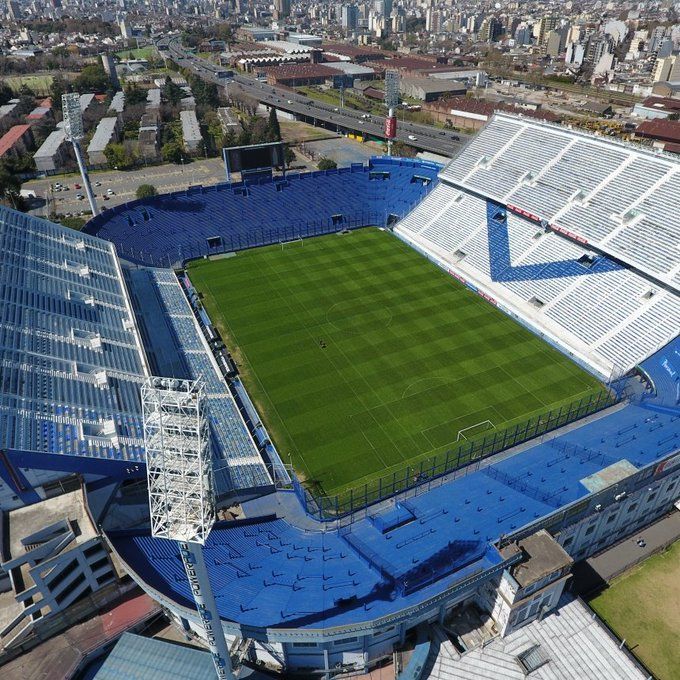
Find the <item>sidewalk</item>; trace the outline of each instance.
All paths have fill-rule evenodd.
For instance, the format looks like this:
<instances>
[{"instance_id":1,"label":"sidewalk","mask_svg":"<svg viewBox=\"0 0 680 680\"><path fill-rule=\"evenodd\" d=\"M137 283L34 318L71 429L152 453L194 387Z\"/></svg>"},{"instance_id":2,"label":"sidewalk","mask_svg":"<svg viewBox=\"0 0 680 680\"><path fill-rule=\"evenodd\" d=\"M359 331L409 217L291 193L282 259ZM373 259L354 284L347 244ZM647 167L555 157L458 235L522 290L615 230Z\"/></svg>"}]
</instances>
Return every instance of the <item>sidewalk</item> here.
<instances>
[{"instance_id":1,"label":"sidewalk","mask_svg":"<svg viewBox=\"0 0 680 680\"><path fill-rule=\"evenodd\" d=\"M581 595L587 595L600 589L619 574L673 543L680 538L680 512L673 510L669 515L633 534L628 538L592 558L576 564L573 570L574 577L572 589ZM646 545L642 548L636 543L641 537Z\"/></svg>"}]
</instances>

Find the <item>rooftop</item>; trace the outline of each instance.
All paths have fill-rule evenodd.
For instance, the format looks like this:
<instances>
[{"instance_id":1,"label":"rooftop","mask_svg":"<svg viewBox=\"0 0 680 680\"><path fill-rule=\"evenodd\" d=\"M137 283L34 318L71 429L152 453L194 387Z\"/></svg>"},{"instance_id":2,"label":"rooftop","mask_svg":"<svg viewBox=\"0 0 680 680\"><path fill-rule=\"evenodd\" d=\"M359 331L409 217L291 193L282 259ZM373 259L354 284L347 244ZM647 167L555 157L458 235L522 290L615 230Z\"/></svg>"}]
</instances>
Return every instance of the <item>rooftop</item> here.
<instances>
[{"instance_id":1,"label":"rooftop","mask_svg":"<svg viewBox=\"0 0 680 680\"><path fill-rule=\"evenodd\" d=\"M529 558L513 568L512 575L522 588L533 583L546 576L571 565L574 561L559 544L544 529L507 546L500 551L503 556L508 557L518 548Z\"/></svg>"},{"instance_id":2,"label":"rooftop","mask_svg":"<svg viewBox=\"0 0 680 680\"><path fill-rule=\"evenodd\" d=\"M14 146L30 129L30 125L15 125L3 136L0 139L0 157L2 156Z\"/></svg>"},{"instance_id":3,"label":"rooftop","mask_svg":"<svg viewBox=\"0 0 680 680\"><path fill-rule=\"evenodd\" d=\"M648 138L658 139L675 143L680 143L680 121L673 121L662 119L655 119L642 122L635 130L635 135Z\"/></svg>"},{"instance_id":4,"label":"rooftop","mask_svg":"<svg viewBox=\"0 0 680 680\"><path fill-rule=\"evenodd\" d=\"M35 157L51 157L57 152L66 139L64 130L62 128L58 128L49 134L43 143L33 156Z\"/></svg>"},{"instance_id":5,"label":"rooftop","mask_svg":"<svg viewBox=\"0 0 680 680\"><path fill-rule=\"evenodd\" d=\"M533 680L602 680L645 680L650 676L632 657L619 648L619 642L582 601L564 596L556 610L541 620L535 620L505 637L497 637L486 643L461 655L445 649L443 645L429 680L500 678L504 680L524 680L528 676Z\"/></svg>"},{"instance_id":6,"label":"rooftop","mask_svg":"<svg viewBox=\"0 0 680 680\"><path fill-rule=\"evenodd\" d=\"M107 117L101 119L92 137L87 149L88 153L103 151L110 142L118 124L118 117Z\"/></svg>"}]
</instances>

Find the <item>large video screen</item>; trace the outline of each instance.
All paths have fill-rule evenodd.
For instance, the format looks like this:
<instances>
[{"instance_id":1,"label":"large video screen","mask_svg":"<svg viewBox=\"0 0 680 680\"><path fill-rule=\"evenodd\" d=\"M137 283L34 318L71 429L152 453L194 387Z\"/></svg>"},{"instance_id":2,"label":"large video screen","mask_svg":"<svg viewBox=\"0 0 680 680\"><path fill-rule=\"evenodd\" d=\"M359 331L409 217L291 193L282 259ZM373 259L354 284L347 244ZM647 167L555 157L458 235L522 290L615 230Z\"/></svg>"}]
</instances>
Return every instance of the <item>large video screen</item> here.
<instances>
[{"instance_id":1,"label":"large video screen","mask_svg":"<svg viewBox=\"0 0 680 680\"><path fill-rule=\"evenodd\" d=\"M283 167L284 163L283 143L279 142L265 144L225 148L224 151L228 172L235 173L235 172L246 173L252 171L276 167Z\"/></svg>"}]
</instances>

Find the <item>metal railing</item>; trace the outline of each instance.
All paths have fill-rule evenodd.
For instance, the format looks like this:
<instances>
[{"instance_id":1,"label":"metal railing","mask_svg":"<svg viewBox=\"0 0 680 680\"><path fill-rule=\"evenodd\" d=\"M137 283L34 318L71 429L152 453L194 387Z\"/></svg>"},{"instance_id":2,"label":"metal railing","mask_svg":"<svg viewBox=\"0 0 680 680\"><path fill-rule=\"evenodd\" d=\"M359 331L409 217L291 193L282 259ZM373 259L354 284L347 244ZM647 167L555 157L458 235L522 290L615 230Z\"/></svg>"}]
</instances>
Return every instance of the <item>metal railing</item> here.
<instances>
[{"instance_id":1,"label":"metal railing","mask_svg":"<svg viewBox=\"0 0 680 680\"><path fill-rule=\"evenodd\" d=\"M616 404L621 398L612 390L602 389L598 393L530 418L524 422L490 434L459 443L453 448L414 464L409 465L355 487L330 495L324 494L322 489L303 486L297 479L293 478L293 487L307 513L318 520L337 520L363 510L369 506L415 488L427 491L436 480L452 472L466 468L472 463L481 461L504 450L538 437Z\"/></svg>"}]
</instances>

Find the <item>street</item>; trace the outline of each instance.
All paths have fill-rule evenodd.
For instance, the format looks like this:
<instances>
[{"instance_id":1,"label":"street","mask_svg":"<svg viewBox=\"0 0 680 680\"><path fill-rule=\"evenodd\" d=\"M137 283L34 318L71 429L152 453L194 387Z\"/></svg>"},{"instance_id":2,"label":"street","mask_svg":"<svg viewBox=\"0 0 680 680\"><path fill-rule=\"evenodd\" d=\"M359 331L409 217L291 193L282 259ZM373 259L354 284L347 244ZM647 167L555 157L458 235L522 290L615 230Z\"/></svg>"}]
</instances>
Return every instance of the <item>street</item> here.
<instances>
[{"instance_id":1,"label":"street","mask_svg":"<svg viewBox=\"0 0 680 680\"><path fill-rule=\"evenodd\" d=\"M217 74L222 70L214 64L185 51L179 38L173 37L168 42L166 49L180 66L193 69L198 75L204 79L226 87L229 92L239 91L257 99L264 104L293 113L307 122L324 124L340 131L345 131L365 133L384 139L384 117L372 115L366 119L363 112L348 108L339 108L299 94L289 89L277 88L249 77L241 73L235 73L232 80L227 82ZM419 149L451 157L469 140L470 136L463 133L446 130L426 125L399 121L396 138Z\"/></svg>"}]
</instances>

